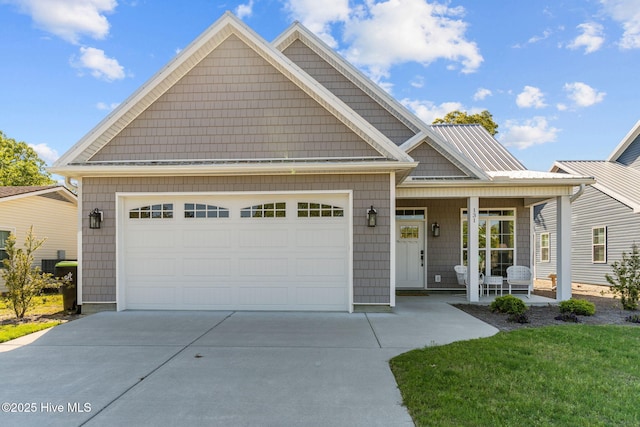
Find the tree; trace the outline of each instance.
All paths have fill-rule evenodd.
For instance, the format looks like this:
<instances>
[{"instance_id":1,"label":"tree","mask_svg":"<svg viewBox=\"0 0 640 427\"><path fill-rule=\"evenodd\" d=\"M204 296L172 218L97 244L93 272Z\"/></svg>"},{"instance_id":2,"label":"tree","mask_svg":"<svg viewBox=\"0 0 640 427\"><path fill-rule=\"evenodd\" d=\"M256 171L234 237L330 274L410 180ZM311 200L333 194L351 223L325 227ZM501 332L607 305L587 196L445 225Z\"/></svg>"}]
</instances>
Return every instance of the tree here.
<instances>
[{"instance_id":1,"label":"tree","mask_svg":"<svg viewBox=\"0 0 640 427\"><path fill-rule=\"evenodd\" d=\"M614 275L605 274L606 280L612 285L611 289L614 294L620 296L623 309L628 310L636 310L638 307L638 302L640 295L640 251L637 245L634 243L630 254L622 252L622 260L616 261L611 265Z\"/></svg>"},{"instance_id":2,"label":"tree","mask_svg":"<svg viewBox=\"0 0 640 427\"><path fill-rule=\"evenodd\" d=\"M33 297L40 294L43 289L60 286L52 279L52 275L41 271L39 267L34 266L34 254L44 243L46 239L42 239L38 240L33 234L33 227L30 227L25 240L24 249L16 248L16 236L11 232L5 243L5 247L7 258L3 260L4 268L1 273L7 289L6 296L9 304L13 309L17 319L22 319L27 311L31 306L33 301Z\"/></svg>"},{"instance_id":3,"label":"tree","mask_svg":"<svg viewBox=\"0 0 640 427\"><path fill-rule=\"evenodd\" d=\"M18 142L11 138L9 138L0 130L0 186L35 186L56 184L50 175L45 169L45 163L38 155L34 149L24 142Z\"/></svg>"},{"instance_id":4,"label":"tree","mask_svg":"<svg viewBox=\"0 0 640 427\"><path fill-rule=\"evenodd\" d=\"M481 124L491 135L495 136L498 132L497 128L499 127L493 119L492 115L489 111L485 110L480 113L470 115L465 112L456 110L446 114L444 118L436 118L433 122L433 124Z\"/></svg>"}]
</instances>

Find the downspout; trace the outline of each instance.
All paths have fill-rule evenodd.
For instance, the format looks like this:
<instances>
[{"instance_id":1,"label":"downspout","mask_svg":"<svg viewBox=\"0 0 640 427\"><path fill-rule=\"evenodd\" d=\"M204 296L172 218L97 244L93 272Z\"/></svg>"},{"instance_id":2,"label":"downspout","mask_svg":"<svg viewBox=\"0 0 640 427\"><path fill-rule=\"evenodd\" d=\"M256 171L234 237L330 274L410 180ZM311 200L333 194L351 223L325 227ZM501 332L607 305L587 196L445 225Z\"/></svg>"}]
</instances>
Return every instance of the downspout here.
<instances>
[{"instance_id":1,"label":"downspout","mask_svg":"<svg viewBox=\"0 0 640 427\"><path fill-rule=\"evenodd\" d=\"M578 191L571 196L570 197L570 202L572 203L582 195L585 189L585 184L580 184Z\"/></svg>"},{"instance_id":2,"label":"downspout","mask_svg":"<svg viewBox=\"0 0 640 427\"><path fill-rule=\"evenodd\" d=\"M77 195L78 186L73 184L70 177L65 177L65 186L70 189L74 190Z\"/></svg>"}]
</instances>

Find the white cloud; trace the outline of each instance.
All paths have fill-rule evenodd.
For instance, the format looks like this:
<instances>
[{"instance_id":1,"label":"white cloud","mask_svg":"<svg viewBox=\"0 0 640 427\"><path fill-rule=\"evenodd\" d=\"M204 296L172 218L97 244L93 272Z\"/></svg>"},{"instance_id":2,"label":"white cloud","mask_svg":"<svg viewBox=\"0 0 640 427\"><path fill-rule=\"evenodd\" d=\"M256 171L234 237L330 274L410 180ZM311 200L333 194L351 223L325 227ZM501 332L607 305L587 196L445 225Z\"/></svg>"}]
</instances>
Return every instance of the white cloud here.
<instances>
[{"instance_id":1,"label":"white cloud","mask_svg":"<svg viewBox=\"0 0 640 427\"><path fill-rule=\"evenodd\" d=\"M613 19L621 23L623 30L623 35L619 42L619 46L623 49L635 49L640 48L640 2L637 0L600 0L605 12Z\"/></svg>"},{"instance_id":2,"label":"white cloud","mask_svg":"<svg viewBox=\"0 0 640 427\"><path fill-rule=\"evenodd\" d=\"M103 39L109 34L110 25L104 14L113 12L117 5L117 0L9 0L9 2L17 5L22 13L29 15L37 26L72 43L77 44L81 36L85 35L95 39Z\"/></svg>"},{"instance_id":3,"label":"white cloud","mask_svg":"<svg viewBox=\"0 0 640 427\"><path fill-rule=\"evenodd\" d=\"M330 24L337 22L344 22L348 20L350 11L349 4L349 0L325 0L321 1L315 0L285 0L285 7L289 12L291 19L300 21L302 24L332 47L336 47L337 44L330 31Z\"/></svg>"},{"instance_id":4,"label":"white cloud","mask_svg":"<svg viewBox=\"0 0 640 427\"><path fill-rule=\"evenodd\" d=\"M428 124L432 123L437 118L443 118L448 113L456 110L463 111L464 109L461 103L455 102L447 102L437 105L429 101L403 99L401 103L412 111L423 121Z\"/></svg>"},{"instance_id":5,"label":"white cloud","mask_svg":"<svg viewBox=\"0 0 640 427\"><path fill-rule=\"evenodd\" d=\"M513 120L507 120L504 126L506 130L500 138L501 142L506 146L513 146L521 149L525 149L532 146L553 142L556 140L559 129L550 126L544 117L534 117L534 118L520 122Z\"/></svg>"},{"instance_id":6,"label":"white cloud","mask_svg":"<svg viewBox=\"0 0 640 427\"><path fill-rule=\"evenodd\" d=\"M117 60L106 56L104 51L100 49L89 47L81 47L79 60L72 59L71 63L75 67L81 69L86 69L90 70L91 75L99 79L110 81L122 79L125 77L124 68L119 64Z\"/></svg>"},{"instance_id":7,"label":"white cloud","mask_svg":"<svg viewBox=\"0 0 640 427\"><path fill-rule=\"evenodd\" d=\"M489 96L493 95L491 90L484 88L479 88L475 93L473 96L473 100L480 101L478 100L483 100Z\"/></svg>"},{"instance_id":8,"label":"white cloud","mask_svg":"<svg viewBox=\"0 0 640 427\"><path fill-rule=\"evenodd\" d=\"M573 40L567 47L571 49L579 49L583 47L585 48L585 55L599 50L604 42L603 31L603 25L596 23L590 22L578 25L577 28L583 32Z\"/></svg>"},{"instance_id":9,"label":"white cloud","mask_svg":"<svg viewBox=\"0 0 640 427\"><path fill-rule=\"evenodd\" d=\"M110 111L115 109L119 104L120 103L112 103L108 104L103 102L99 102L96 104L96 108L99 110L105 110Z\"/></svg>"},{"instance_id":10,"label":"white cloud","mask_svg":"<svg viewBox=\"0 0 640 427\"><path fill-rule=\"evenodd\" d=\"M54 149L48 146L47 144L42 143L40 144L29 144L30 147L34 149L40 158L45 161L49 165L54 163L59 157L58 152Z\"/></svg>"},{"instance_id":11,"label":"white cloud","mask_svg":"<svg viewBox=\"0 0 640 427\"><path fill-rule=\"evenodd\" d=\"M299 21L335 49L338 44L331 32L331 24L343 24L343 41L347 45L341 53L351 62L366 69L371 77L378 82L389 75L389 70L395 65L410 62L417 62L426 65L439 59L444 59L454 62L465 73L475 72L483 60L476 43L468 41L465 37L467 23L460 19L464 12L463 7L450 7L446 4L432 3L425 0L394 0L378 1L368 0L350 9L348 0L285 0L285 6L291 18ZM457 69L450 65L450 69Z\"/></svg>"},{"instance_id":12,"label":"white cloud","mask_svg":"<svg viewBox=\"0 0 640 427\"><path fill-rule=\"evenodd\" d=\"M242 19L246 17L250 17L252 15L253 11L254 2L255 1L251 0L248 3L244 4L240 4L235 10L235 14L236 14L238 18Z\"/></svg>"},{"instance_id":13,"label":"white cloud","mask_svg":"<svg viewBox=\"0 0 640 427\"><path fill-rule=\"evenodd\" d=\"M465 12L462 7L451 8L446 5L427 2L423 0L390 0L377 3L367 2L364 10L352 16L345 26L344 37L349 46L344 52L345 57L353 63L367 68L371 77L376 81L388 75L390 68L395 65L410 62L419 62L426 66L439 59L444 59L461 64L463 73L475 72L483 61L476 44L465 39L467 23L458 18Z\"/></svg>"},{"instance_id":14,"label":"white cloud","mask_svg":"<svg viewBox=\"0 0 640 427\"><path fill-rule=\"evenodd\" d=\"M421 76L416 76L410 83L411 86L416 88L420 88L424 87L424 78Z\"/></svg>"},{"instance_id":15,"label":"white cloud","mask_svg":"<svg viewBox=\"0 0 640 427\"><path fill-rule=\"evenodd\" d=\"M540 89L535 87L529 86L525 86L523 92L517 95L516 99L516 103L518 107L523 108L542 108L546 106L544 102L544 96Z\"/></svg>"},{"instance_id":16,"label":"white cloud","mask_svg":"<svg viewBox=\"0 0 640 427\"><path fill-rule=\"evenodd\" d=\"M566 104L562 103L558 103L556 106L556 108L560 111L566 111L568 108Z\"/></svg>"},{"instance_id":17,"label":"white cloud","mask_svg":"<svg viewBox=\"0 0 640 427\"><path fill-rule=\"evenodd\" d=\"M602 101L607 93L603 92L600 92L586 84L581 82L566 83L563 88L568 94L568 98L572 100L575 106L580 107L588 107L596 104Z\"/></svg>"}]
</instances>

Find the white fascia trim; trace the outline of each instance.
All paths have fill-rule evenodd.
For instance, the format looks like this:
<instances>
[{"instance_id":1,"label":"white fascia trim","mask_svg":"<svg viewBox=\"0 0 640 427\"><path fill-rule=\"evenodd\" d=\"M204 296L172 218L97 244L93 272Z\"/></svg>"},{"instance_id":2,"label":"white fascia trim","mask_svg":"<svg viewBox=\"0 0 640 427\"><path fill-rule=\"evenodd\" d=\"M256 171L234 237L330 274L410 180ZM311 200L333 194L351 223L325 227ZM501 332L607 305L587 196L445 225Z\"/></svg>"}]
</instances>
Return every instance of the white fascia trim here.
<instances>
[{"instance_id":1,"label":"white fascia trim","mask_svg":"<svg viewBox=\"0 0 640 427\"><path fill-rule=\"evenodd\" d=\"M632 128L616 147L606 160L614 162L618 160L618 159L628 147L640 134L640 121L639 119Z\"/></svg>"},{"instance_id":2,"label":"white fascia trim","mask_svg":"<svg viewBox=\"0 0 640 427\"><path fill-rule=\"evenodd\" d=\"M463 179L457 180L447 180L441 179L413 181L409 179L398 185L398 188L410 188L423 187L427 188L440 187L516 187L521 186L532 187L530 186L545 187L551 186L558 187L572 187L584 184L591 184L596 181L591 179L579 178L573 179L526 179L491 181Z\"/></svg>"},{"instance_id":3,"label":"white fascia trim","mask_svg":"<svg viewBox=\"0 0 640 427\"><path fill-rule=\"evenodd\" d=\"M111 165L107 166L85 165L51 168L52 172L65 176L76 177L136 176L192 176L257 175L271 175L313 174L317 173L328 174L353 173L387 173L391 171L410 170L418 165L414 162L408 162L387 161L373 163L369 162L313 164L303 163L255 165L187 165L121 166Z\"/></svg>"}]
</instances>

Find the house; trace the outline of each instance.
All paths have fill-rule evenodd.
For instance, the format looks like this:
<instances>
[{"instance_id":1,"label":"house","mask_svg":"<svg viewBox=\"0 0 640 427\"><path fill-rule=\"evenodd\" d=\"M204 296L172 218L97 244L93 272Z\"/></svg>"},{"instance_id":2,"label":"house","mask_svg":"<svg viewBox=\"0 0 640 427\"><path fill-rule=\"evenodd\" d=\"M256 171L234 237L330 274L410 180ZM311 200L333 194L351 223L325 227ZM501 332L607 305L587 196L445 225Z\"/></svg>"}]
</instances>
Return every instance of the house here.
<instances>
[{"instance_id":1,"label":"house","mask_svg":"<svg viewBox=\"0 0 640 427\"><path fill-rule=\"evenodd\" d=\"M395 305L396 289L458 289L453 266L467 261L467 250L480 255L469 259L469 268L502 275L511 262L531 266L531 207L534 202L555 197L560 201L564 221L570 218L569 198L575 186L593 182L589 176L528 171L479 126L428 126L302 26L295 23L270 44L230 13L226 13L67 152L50 170L77 181L81 210L81 246L79 278L83 311L137 309L331 310L343 311L389 309ZM570 269L561 270L559 298L570 297ZM472 276L467 299L478 301L477 278ZM99 229L89 227L89 214L96 210L102 221ZM563 241L559 252L568 259L570 241Z\"/></svg>"},{"instance_id":2,"label":"house","mask_svg":"<svg viewBox=\"0 0 640 427\"><path fill-rule=\"evenodd\" d=\"M633 244L640 244L640 122L639 120L613 151L607 160L599 161L556 161L552 168L554 172L574 174L586 174L596 178L596 183L583 189L581 196L573 203L572 216L572 239L573 243L572 264L572 275L574 282L587 284L608 285L604 275L613 273L610 264L621 259L623 252L629 253ZM535 276L543 280L556 271L556 254L553 242L556 237L556 226L555 201L537 205L534 209L536 244Z\"/></svg>"},{"instance_id":3,"label":"house","mask_svg":"<svg viewBox=\"0 0 640 427\"><path fill-rule=\"evenodd\" d=\"M5 245L6 240L12 232L16 237L17 247L22 248L27 234L32 225L36 238L47 238L42 247L34 254L37 266L40 266L43 259L77 259L77 197L64 186L18 186L0 187L0 258L6 258ZM0 291L5 291L4 282L0 277Z\"/></svg>"}]
</instances>

